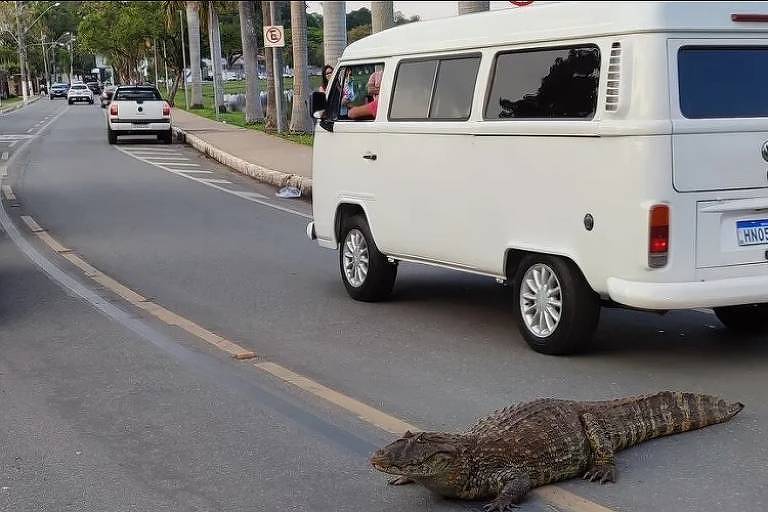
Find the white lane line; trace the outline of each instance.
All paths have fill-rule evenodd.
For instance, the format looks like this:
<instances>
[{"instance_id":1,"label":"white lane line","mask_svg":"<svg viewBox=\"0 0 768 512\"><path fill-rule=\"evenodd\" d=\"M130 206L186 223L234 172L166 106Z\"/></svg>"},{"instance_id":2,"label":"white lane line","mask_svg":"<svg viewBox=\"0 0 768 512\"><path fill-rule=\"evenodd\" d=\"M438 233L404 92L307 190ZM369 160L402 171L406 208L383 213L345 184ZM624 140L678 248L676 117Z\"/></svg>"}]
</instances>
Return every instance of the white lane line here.
<instances>
[{"instance_id":1,"label":"white lane line","mask_svg":"<svg viewBox=\"0 0 768 512\"><path fill-rule=\"evenodd\" d=\"M693 310L701 313L710 315L714 315L714 311L712 309L702 308L694 308Z\"/></svg>"},{"instance_id":2,"label":"white lane line","mask_svg":"<svg viewBox=\"0 0 768 512\"><path fill-rule=\"evenodd\" d=\"M169 155L158 156L154 155L145 155L142 157L149 159L159 161L189 161L190 159L180 155L178 156Z\"/></svg>"},{"instance_id":3,"label":"white lane line","mask_svg":"<svg viewBox=\"0 0 768 512\"><path fill-rule=\"evenodd\" d=\"M3 152L1 156L0 154L0 160L8 160L9 154L9 152L5 151L7 152Z\"/></svg>"},{"instance_id":4,"label":"white lane line","mask_svg":"<svg viewBox=\"0 0 768 512\"><path fill-rule=\"evenodd\" d=\"M238 196L247 199L267 199L265 198L267 197L262 194L256 192L234 191L233 193Z\"/></svg>"},{"instance_id":5,"label":"white lane line","mask_svg":"<svg viewBox=\"0 0 768 512\"><path fill-rule=\"evenodd\" d=\"M30 133L35 130L35 127L32 127L26 130L28 132L26 133Z\"/></svg>"},{"instance_id":6,"label":"white lane line","mask_svg":"<svg viewBox=\"0 0 768 512\"><path fill-rule=\"evenodd\" d=\"M222 184L230 184L233 182L226 180L222 179L218 179L200 178L199 180L204 183L211 184L209 183Z\"/></svg>"},{"instance_id":7,"label":"white lane line","mask_svg":"<svg viewBox=\"0 0 768 512\"><path fill-rule=\"evenodd\" d=\"M165 152L178 151L167 147L161 147L163 146L158 147L134 146L127 146L123 148L127 151L155 152Z\"/></svg>"},{"instance_id":8,"label":"white lane line","mask_svg":"<svg viewBox=\"0 0 768 512\"><path fill-rule=\"evenodd\" d=\"M12 142L9 144L9 148L10 146L11 148L15 146L18 142L18 140L16 140Z\"/></svg>"},{"instance_id":9,"label":"white lane line","mask_svg":"<svg viewBox=\"0 0 768 512\"><path fill-rule=\"evenodd\" d=\"M157 162L153 162L151 157L137 157L143 159L148 163L156 165L161 167L168 166L181 166L196 167L200 167L200 164L196 163L169 162L163 162L161 161Z\"/></svg>"},{"instance_id":10,"label":"white lane line","mask_svg":"<svg viewBox=\"0 0 768 512\"><path fill-rule=\"evenodd\" d=\"M184 174L213 174L213 171L207 170L189 169L185 169L187 170L183 170L177 171Z\"/></svg>"},{"instance_id":11,"label":"white lane line","mask_svg":"<svg viewBox=\"0 0 768 512\"><path fill-rule=\"evenodd\" d=\"M2 192L7 201L15 201L16 197L12 190L11 186L9 185L2 185Z\"/></svg>"},{"instance_id":12,"label":"white lane line","mask_svg":"<svg viewBox=\"0 0 768 512\"><path fill-rule=\"evenodd\" d=\"M271 203L254 196L241 195L242 192L230 190L213 183L206 183L204 179L186 174L191 171L181 169L177 170L158 164L153 164L147 159L139 156L133 155L128 151L123 148L117 146L114 148L127 155L149 164L190 180L195 181L209 187L214 188L243 199L277 210L302 217L308 219L312 219L312 216L305 213Z\"/></svg>"}]
</instances>

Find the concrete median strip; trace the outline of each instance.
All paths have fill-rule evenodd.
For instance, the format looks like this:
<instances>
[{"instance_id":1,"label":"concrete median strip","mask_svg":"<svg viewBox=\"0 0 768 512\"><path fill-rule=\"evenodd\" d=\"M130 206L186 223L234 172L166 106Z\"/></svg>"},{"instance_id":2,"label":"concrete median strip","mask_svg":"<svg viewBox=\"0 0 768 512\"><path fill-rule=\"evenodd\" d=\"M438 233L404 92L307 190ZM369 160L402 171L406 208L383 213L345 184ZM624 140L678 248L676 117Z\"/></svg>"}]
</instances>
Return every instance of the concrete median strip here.
<instances>
[{"instance_id":1,"label":"concrete median strip","mask_svg":"<svg viewBox=\"0 0 768 512\"><path fill-rule=\"evenodd\" d=\"M60 254L78 268L88 277L133 305L143 310L168 325L178 327L198 338L229 354L234 359L245 360L257 357L255 353L229 340L210 331L190 320L169 310L146 298L91 266L82 258L60 244L43 229L31 216L20 217L33 234L46 244L52 250ZM406 430L423 430L398 418L325 386L315 381L275 363L260 359L253 367L354 415L361 420L382 430L395 435L401 434ZM533 490L532 494L558 510L576 512L615 512L610 509L581 497L554 485L550 485Z\"/></svg>"},{"instance_id":2,"label":"concrete median strip","mask_svg":"<svg viewBox=\"0 0 768 512\"><path fill-rule=\"evenodd\" d=\"M261 182L277 187L294 186L301 190L302 196L310 198L312 194L312 179L306 177L267 168L247 161L225 152L200 138L175 126L174 130L178 139L188 144L202 153L212 158L222 164L240 173L253 178Z\"/></svg>"}]
</instances>

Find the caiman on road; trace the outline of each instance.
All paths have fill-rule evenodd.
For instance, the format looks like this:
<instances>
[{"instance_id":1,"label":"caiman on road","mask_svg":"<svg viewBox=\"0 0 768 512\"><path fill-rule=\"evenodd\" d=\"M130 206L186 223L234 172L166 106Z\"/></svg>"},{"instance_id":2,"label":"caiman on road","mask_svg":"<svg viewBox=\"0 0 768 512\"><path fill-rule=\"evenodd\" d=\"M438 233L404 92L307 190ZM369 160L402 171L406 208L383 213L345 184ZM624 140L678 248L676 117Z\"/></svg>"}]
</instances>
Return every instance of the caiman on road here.
<instances>
[{"instance_id":1,"label":"caiman on road","mask_svg":"<svg viewBox=\"0 0 768 512\"><path fill-rule=\"evenodd\" d=\"M485 510L501 512L513 508L532 488L578 476L603 483L615 480L615 452L657 437L689 431L729 420L744 408L742 403L729 403L714 396L668 391L652 395L606 401L584 402L550 399L541 399L500 410L478 421L462 433L406 432L403 437L374 453L370 460L373 467L383 472L400 476L389 483L397 485L417 483L445 497L465 499L492 499Z\"/></svg>"}]
</instances>

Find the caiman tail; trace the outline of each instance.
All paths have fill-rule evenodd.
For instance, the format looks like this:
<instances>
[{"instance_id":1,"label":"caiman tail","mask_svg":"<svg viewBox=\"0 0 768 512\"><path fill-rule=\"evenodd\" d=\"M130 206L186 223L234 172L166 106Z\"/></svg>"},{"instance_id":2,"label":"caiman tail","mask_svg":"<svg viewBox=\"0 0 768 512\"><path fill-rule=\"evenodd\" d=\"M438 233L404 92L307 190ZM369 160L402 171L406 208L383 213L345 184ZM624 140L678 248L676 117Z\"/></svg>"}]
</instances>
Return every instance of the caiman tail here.
<instances>
[{"instance_id":1,"label":"caiman tail","mask_svg":"<svg viewBox=\"0 0 768 512\"><path fill-rule=\"evenodd\" d=\"M730 403L715 396L691 393L666 391L654 395L585 404L587 410L596 414L603 422L616 450L623 449L653 438L694 430L729 420L743 409L744 405L739 402Z\"/></svg>"}]
</instances>

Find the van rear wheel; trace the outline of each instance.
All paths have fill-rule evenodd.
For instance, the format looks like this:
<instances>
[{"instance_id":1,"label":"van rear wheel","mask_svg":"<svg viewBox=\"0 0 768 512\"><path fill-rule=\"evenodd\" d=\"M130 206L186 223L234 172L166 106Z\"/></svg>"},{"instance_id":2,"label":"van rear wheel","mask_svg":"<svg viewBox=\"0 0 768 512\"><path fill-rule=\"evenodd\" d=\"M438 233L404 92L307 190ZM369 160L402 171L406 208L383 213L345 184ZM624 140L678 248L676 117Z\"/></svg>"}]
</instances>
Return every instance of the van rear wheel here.
<instances>
[{"instance_id":1,"label":"van rear wheel","mask_svg":"<svg viewBox=\"0 0 768 512\"><path fill-rule=\"evenodd\" d=\"M541 353L553 355L564 355L581 351L588 346L598 322L600 313L600 302L598 296L587 283L577 266L569 260L547 255L532 254L523 258L518 268L515 279L516 304L515 314L520 332L533 350Z\"/></svg>"},{"instance_id":2,"label":"van rear wheel","mask_svg":"<svg viewBox=\"0 0 768 512\"><path fill-rule=\"evenodd\" d=\"M386 257L378 249L371 234L366 218L360 214L355 214L343 220L340 239L339 263L342 280L349 295L355 300L367 302L374 302L383 300L390 295L394 285L398 266L388 262Z\"/></svg>"},{"instance_id":3,"label":"van rear wheel","mask_svg":"<svg viewBox=\"0 0 768 512\"><path fill-rule=\"evenodd\" d=\"M759 303L755 304L751 304L713 308L718 319L728 328L736 332L747 334L758 334L768 331L768 321L765 320L768 315L768 303Z\"/></svg>"}]
</instances>

